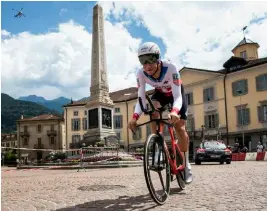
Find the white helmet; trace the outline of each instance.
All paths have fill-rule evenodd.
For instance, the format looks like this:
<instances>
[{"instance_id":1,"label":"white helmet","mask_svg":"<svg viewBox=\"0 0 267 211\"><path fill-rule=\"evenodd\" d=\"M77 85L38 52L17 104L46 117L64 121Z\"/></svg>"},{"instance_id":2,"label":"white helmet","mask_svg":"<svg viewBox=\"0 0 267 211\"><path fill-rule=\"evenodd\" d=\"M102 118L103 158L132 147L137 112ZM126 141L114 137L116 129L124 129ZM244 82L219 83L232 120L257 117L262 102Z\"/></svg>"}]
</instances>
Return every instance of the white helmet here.
<instances>
[{"instance_id":1,"label":"white helmet","mask_svg":"<svg viewBox=\"0 0 267 211\"><path fill-rule=\"evenodd\" d=\"M151 42L146 42L141 45L140 46L138 50L138 57L142 56L143 55L150 54L154 54L158 56L158 60L160 56L160 50L159 46L155 43Z\"/></svg>"}]
</instances>

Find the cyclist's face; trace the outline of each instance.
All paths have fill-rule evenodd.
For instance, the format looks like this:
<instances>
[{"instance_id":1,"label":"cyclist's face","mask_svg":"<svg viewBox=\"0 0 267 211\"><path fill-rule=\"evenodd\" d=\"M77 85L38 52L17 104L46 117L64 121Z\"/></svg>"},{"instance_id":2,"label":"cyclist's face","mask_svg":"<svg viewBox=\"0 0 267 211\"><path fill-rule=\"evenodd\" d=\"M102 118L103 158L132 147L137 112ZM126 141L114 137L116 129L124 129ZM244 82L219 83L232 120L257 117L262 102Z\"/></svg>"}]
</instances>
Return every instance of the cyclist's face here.
<instances>
[{"instance_id":1,"label":"cyclist's face","mask_svg":"<svg viewBox=\"0 0 267 211\"><path fill-rule=\"evenodd\" d=\"M154 63L150 64L144 64L143 67L144 71L149 75L153 75L157 69L157 63Z\"/></svg>"}]
</instances>

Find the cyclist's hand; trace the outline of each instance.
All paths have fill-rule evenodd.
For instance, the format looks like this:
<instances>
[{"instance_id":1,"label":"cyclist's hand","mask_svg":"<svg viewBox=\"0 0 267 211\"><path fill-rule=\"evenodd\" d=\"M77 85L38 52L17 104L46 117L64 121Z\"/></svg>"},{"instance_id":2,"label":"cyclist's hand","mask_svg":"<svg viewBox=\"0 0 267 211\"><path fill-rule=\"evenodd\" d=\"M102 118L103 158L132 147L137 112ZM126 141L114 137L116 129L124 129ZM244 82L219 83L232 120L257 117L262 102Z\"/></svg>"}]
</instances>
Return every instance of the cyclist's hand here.
<instances>
[{"instance_id":1,"label":"cyclist's hand","mask_svg":"<svg viewBox=\"0 0 267 211\"><path fill-rule=\"evenodd\" d=\"M132 130L134 132L136 129L137 124L137 120L136 119L132 119L128 124L128 128Z\"/></svg>"},{"instance_id":2,"label":"cyclist's hand","mask_svg":"<svg viewBox=\"0 0 267 211\"><path fill-rule=\"evenodd\" d=\"M173 124L177 123L180 119L180 117L177 113L173 112L172 112L168 114L169 122L169 123Z\"/></svg>"}]
</instances>

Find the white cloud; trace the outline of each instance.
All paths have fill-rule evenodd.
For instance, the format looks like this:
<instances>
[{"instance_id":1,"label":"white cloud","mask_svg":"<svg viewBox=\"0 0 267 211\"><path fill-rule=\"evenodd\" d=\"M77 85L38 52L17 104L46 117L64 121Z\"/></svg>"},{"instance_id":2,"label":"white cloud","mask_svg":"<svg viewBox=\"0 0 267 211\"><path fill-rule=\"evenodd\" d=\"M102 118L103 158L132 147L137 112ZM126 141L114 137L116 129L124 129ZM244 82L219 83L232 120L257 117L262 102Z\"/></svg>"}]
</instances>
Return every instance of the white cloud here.
<instances>
[{"instance_id":1,"label":"white cloud","mask_svg":"<svg viewBox=\"0 0 267 211\"><path fill-rule=\"evenodd\" d=\"M243 26L248 25L246 36L260 45L259 52L260 57L267 56L267 45L266 41L267 27L267 18L257 23L249 23L253 20L267 17L267 4L263 2L259 3L248 2L152 2L128 2L119 1L115 3L115 9L111 2L102 2L106 18L105 25L105 38L107 62L108 80L110 91L114 91L136 85L134 74L129 75L128 79L124 78L128 72L134 72L139 65L136 52L142 38L137 39L132 37L125 27L132 23L145 26L152 35L161 39L165 45L167 50L164 57L173 60L180 68L185 65L189 67L212 69L221 69L223 64L232 54L231 50L240 42L243 37L242 30ZM49 31L45 34L32 34L28 32L23 32L19 34L12 34L4 30L1 31L2 37L2 92L9 94L14 97L38 93L49 100L60 96L71 97L75 100L89 95L90 91L91 51L92 35L86 31L84 27L72 21L68 22L59 24L57 28ZM110 14L114 15L117 20L116 25L110 22Z\"/></svg>"},{"instance_id":2,"label":"white cloud","mask_svg":"<svg viewBox=\"0 0 267 211\"><path fill-rule=\"evenodd\" d=\"M60 96L71 97L75 100L89 96L91 80L90 78L91 68L91 53L92 35L86 31L84 27L73 22L73 21L60 24L56 32L50 32L46 34L32 34L28 32L24 32L19 34L13 34L9 37L2 40L2 92L9 94L15 98L31 94L39 94L48 99L52 99ZM135 53L140 43L139 39L132 38L122 24L113 25L109 22L105 22L105 37L109 85L110 91L113 91L131 86L135 86L135 81L134 76L127 80L123 79L128 72L135 68L138 63ZM114 76L118 76L115 81Z\"/></svg>"},{"instance_id":3,"label":"white cloud","mask_svg":"<svg viewBox=\"0 0 267 211\"><path fill-rule=\"evenodd\" d=\"M10 35L10 33L9 32L5 30L1 30L1 36L5 37L9 37Z\"/></svg>"},{"instance_id":4,"label":"white cloud","mask_svg":"<svg viewBox=\"0 0 267 211\"><path fill-rule=\"evenodd\" d=\"M138 25L143 24L153 36L161 38L166 46L167 51L165 57L175 61L179 67L183 66L185 61L186 66L200 68L215 69L221 69L223 64L232 54L231 50L242 40L243 36L242 29L244 25L248 25L247 35L250 36L253 41L258 42L261 47L259 50L260 57L267 56L267 47L266 43L267 27L267 6L266 2L190 2L152 2L126 2L118 1L114 10L111 2L101 2L106 12L106 16L109 18L111 14L119 21L126 20L130 17L136 20ZM250 21L265 17L261 24L257 23L250 24ZM211 47L215 45L219 46L214 49Z\"/></svg>"}]
</instances>

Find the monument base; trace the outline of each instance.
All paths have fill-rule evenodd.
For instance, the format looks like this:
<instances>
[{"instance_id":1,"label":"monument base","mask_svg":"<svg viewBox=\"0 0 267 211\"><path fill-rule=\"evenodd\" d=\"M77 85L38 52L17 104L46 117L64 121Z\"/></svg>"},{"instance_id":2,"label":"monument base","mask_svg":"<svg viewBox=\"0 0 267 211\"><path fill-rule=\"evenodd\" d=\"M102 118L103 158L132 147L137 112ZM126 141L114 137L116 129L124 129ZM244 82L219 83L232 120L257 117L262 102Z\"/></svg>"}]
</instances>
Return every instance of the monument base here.
<instances>
[{"instance_id":1,"label":"monument base","mask_svg":"<svg viewBox=\"0 0 267 211\"><path fill-rule=\"evenodd\" d=\"M105 138L109 136L116 136L116 133L113 131L92 131L88 130L84 135L83 137L83 141L87 146L90 145L94 146L95 145L100 142L100 143L104 143L102 144L107 145Z\"/></svg>"}]
</instances>

